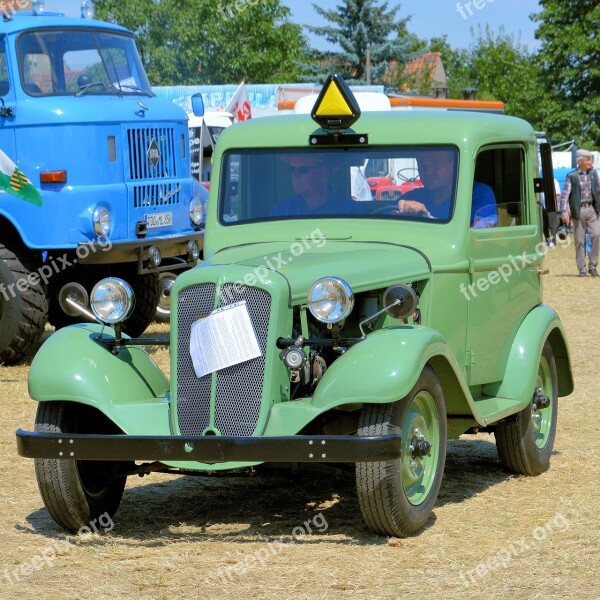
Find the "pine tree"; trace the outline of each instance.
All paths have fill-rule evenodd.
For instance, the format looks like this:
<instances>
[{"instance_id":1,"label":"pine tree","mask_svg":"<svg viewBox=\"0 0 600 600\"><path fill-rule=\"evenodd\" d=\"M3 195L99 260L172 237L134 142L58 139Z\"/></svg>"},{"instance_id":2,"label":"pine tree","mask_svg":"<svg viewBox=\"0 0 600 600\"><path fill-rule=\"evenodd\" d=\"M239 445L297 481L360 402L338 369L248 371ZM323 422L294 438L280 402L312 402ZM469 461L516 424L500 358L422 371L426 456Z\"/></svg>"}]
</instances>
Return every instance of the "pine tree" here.
<instances>
[{"instance_id":1,"label":"pine tree","mask_svg":"<svg viewBox=\"0 0 600 600\"><path fill-rule=\"evenodd\" d=\"M352 84L379 83L383 82L390 60L394 59L400 63L406 62L410 45L413 40L406 27L410 17L396 20L396 14L400 8L399 4L388 9L388 1L378 2L375 0L346 0L334 10L326 10L313 3L314 8L319 15L333 24L328 26L308 26L308 30L340 47L342 51L318 53L320 64L312 74L321 80L334 69Z\"/></svg>"}]
</instances>

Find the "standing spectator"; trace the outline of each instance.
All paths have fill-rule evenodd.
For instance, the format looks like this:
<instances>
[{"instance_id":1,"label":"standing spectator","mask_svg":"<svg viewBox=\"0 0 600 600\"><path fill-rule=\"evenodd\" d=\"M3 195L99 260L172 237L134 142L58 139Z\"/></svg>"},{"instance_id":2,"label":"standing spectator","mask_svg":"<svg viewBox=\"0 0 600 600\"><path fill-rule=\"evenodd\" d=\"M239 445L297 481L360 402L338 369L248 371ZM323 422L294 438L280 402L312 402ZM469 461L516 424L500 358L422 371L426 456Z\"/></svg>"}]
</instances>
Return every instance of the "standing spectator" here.
<instances>
[{"instance_id":1,"label":"standing spectator","mask_svg":"<svg viewBox=\"0 0 600 600\"><path fill-rule=\"evenodd\" d=\"M567 175L560 202L560 207L563 217L570 212L573 223L573 230L575 242L576 262L580 277L587 276L584 246L586 232L591 235L592 244L588 267L590 275L594 277L598 276L597 270L599 251L600 223L598 219L600 212L600 179L597 172L593 167L593 154L587 150L579 149L576 154L578 168Z\"/></svg>"}]
</instances>

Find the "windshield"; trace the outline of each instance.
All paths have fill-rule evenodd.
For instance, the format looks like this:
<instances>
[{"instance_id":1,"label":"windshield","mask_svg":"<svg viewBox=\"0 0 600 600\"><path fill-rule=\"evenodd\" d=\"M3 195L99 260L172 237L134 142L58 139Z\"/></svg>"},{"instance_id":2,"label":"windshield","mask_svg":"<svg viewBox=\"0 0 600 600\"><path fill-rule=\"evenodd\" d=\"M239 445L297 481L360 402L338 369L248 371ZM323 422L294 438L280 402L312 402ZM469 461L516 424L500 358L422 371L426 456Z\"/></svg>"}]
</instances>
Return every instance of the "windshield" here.
<instances>
[{"instance_id":1,"label":"windshield","mask_svg":"<svg viewBox=\"0 0 600 600\"><path fill-rule=\"evenodd\" d=\"M411 219L447 222L453 213L456 185L458 154L456 148L449 146L384 147L383 148L283 149L234 151L225 154L221 178L219 218L225 224L297 218L320 218L327 217Z\"/></svg>"},{"instance_id":2,"label":"windshield","mask_svg":"<svg viewBox=\"0 0 600 600\"><path fill-rule=\"evenodd\" d=\"M137 52L133 39L125 35L87 30L53 30L28 31L20 35L17 48L21 81L24 91L32 96L101 94L106 95L138 94L152 95L151 89Z\"/></svg>"}]
</instances>

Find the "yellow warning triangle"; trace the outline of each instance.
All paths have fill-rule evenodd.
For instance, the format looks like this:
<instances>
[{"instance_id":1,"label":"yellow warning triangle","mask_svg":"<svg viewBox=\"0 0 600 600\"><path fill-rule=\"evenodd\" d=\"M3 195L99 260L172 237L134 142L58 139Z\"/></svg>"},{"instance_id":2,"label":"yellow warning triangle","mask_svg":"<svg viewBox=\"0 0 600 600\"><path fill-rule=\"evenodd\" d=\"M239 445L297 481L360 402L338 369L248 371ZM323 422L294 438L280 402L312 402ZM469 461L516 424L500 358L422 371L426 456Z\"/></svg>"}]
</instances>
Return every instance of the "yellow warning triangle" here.
<instances>
[{"instance_id":1,"label":"yellow warning triangle","mask_svg":"<svg viewBox=\"0 0 600 600\"><path fill-rule=\"evenodd\" d=\"M334 80L331 80L327 89L322 99L320 104L314 114L321 117L328 116L351 116L353 113L347 101L338 88Z\"/></svg>"}]
</instances>

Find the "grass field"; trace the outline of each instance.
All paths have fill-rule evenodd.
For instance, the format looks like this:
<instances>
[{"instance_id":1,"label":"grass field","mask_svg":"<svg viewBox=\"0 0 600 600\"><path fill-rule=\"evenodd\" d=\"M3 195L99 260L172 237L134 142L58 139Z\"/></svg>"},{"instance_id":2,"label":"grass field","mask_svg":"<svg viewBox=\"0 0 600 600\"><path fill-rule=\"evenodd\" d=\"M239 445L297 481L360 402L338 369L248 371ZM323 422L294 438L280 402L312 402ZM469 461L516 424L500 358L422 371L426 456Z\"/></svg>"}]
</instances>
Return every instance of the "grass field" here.
<instances>
[{"instance_id":1,"label":"grass field","mask_svg":"<svg viewBox=\"0 0 600 600\"><path fill-rule=\"evenodd\" d=\"M0 367L0 598L132 599L253 598L513 598L517 599L600 598L600 426L594 412L600 405L600 380L598 376L600 325L600 280L576 277L573 247L549 251L547 262L551 273L545 277L545 301L560 313L569 336L576 391L560 401L557 437L550 470L535 478L517 477L504 472L499 465L493 435L466 436L450 444L444 480L432 520L419 536L402 540L380 537L368 532L361 519L352 474L338 472L266 475L249 478L207 478L154 474L144 478L130 478L119 511L101 533L70 537L54 523L44 508L35 481L33 462L16 456L14 430L32 427L36 406L27 396L27 366ZM153 357L168 370L166 349L153 351ZM166 326L155 326L151 332L166 332Z\"/></svg>"}]
</instances>

